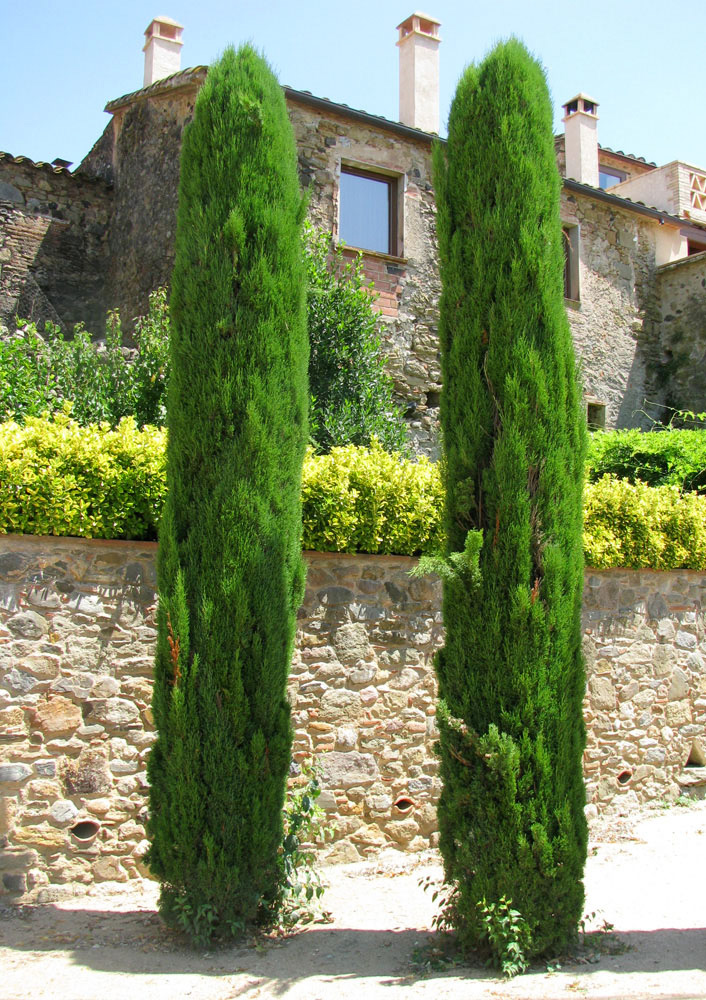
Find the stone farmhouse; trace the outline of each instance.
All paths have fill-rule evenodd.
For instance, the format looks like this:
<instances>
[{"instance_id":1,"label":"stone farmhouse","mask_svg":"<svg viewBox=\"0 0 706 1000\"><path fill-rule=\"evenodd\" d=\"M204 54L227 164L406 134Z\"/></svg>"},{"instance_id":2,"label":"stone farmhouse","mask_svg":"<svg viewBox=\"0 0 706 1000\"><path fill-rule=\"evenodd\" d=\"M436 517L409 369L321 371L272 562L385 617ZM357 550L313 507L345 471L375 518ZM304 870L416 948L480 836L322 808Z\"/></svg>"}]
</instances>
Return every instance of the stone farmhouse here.
<instances>
[{"instance_id":1,"label":"stone farmhouse","mask_svg":"<svg viewBox=\"0 0 706 1000\"><path fill-rule=\"evenodd\" d=\"M557 164L564 179L561 200L566 256L565 282L566 306L581 364L589 422L596 427L643 426L663 405L706 411L706 171L678 161L659 167L638 157L602 147L597 140L598 102L580 93L564 105L564 134L556 137ZM182 26L166 17L154 19L146 30L144 86L105 105L111 117L105 131L76 170L58 159L51 165L0 152L0 321L8 323L16 317L51 320L69 328L79 320L98 333L108 309L119 308L125 325L146 309L149 291L168 282L172 266L181 136L208 67L180 68ZM399 25L400 120L396 122L288 87L284 91L298 147L301 184L308 191L310 221L363 254L366 275L375 283L390 371L404 406L415 449L437 455L440 372L437 330L439 290L431 152L439 131L439 22L416 12Z\"/></svg>"}]
</instances>

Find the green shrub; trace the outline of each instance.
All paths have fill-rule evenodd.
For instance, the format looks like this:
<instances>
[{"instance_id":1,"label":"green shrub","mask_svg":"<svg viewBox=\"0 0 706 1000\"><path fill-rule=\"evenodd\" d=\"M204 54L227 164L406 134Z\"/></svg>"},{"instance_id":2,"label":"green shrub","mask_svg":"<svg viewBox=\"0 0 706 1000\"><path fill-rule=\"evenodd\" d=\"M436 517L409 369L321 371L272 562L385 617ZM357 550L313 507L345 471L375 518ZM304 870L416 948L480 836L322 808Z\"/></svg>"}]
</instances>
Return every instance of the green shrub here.
<instances>
[{"instance_id":1,"label":"green shrub","mask_svg":"<svg viewBox=\"0 0 706 1000\"><path fill-rule=\"evenodd\" d=\"M640 481L652 486L674 485L683 490L705 491L706 487L706 430L673 429L645 432L634 429L594 432L590 437L587 461L587 473L589 481L596 482L607 474L634 482Z\"/></svg>"},{"instance_id":2,"label":"green shrub","mask_svg":"<svg viewBox=\"0 0 706 1000\"><path fill-rule=\"evenodd\" d=\"M587 564L596 568L609 568L613 567L667 569L683 568L700 570L706 568L706 498L694 493L681 493L676 486L650 487L642 483L633 483L611 476L605 476L596 483L588 484L584 496L584 550Z\"/></svg>"},{"instance_id":3,"label":"green shrub","mask_svg":"<svg viewBox=\"0 0 706 1000\"><path fill-rule=\"evenodd\" d=\"M13 421L0 425L0 533L17 533L121 539L154 539L166 491L164 458L165 432L153 427L138 429L133 418L124 418L114 430L106 424L82 427L64 411L50 419L28 417L23 426Z\"/></svg>"},{"instance_id":4,"label":"green shrub","mask_svg":"<svg viewBox=\"0 0 706 1000\"><path fill-rule=\"evenodd\" d=\"M304 215L294 139L281 86L262 57L246 44L236 52L230 47L210 68L183 137L171 300L171 371L168 398L167 498L159 530L157 637L152 705L157 735L146 767L150 784L147 863L161 883L160 909L165 920L190 929L197 944L211 935L234 938L252 923L271 925L279 913L288 879L282 854L284 798L291 757L290 709L286 689L306 571L301 552L301 472L308 436L308 347L301 229Z\"/></svg>"},{"instance_id":5,"label":"green shrub","mask_svg":"<svg viewBox=\"0 0 706 1000\"><path fill-rule=\"evenodd\" d=\"M59 327L47 322L41 334L35 324L21 322L15 335L0 340L0 417L11 416L18 420L59 410L66 401L71 402L73 417L83 425L106 421L115 427L124 416L134 416L139 427L148 424L163 425L165 416L165 396L168 373L169 316L165 289L158 289L150 296L148 313L136 321L134 332L135 351L124 349L120 319L117 311L108 314L105 343L95 342L82 325L76 326L72 338L67 338Z\"/></svg>"},{"instance_id":6,"label":"green shrub","mask_svg":"<svg viewBox=\"0 0 706 1000\"><path fill-rule=\"evenodd\" d=\"M303 545L306 550L412 554L440 547L441 513L443 498L439 468L423 457L416 463L386 452L375 440L370 449L351 446L333 449L329 455L316 456L310 453L304 465L302 485L303 525Z\"/></svg>"},{"instance_id":7,"label":"green shrub","mask_svg":"<svg viewBox=\"0 0 706 1000\"><path fill-rule=\"evenodd\" d=\"M63 412L51 419L29 417L23 426L13 421L0 425L0 533L45 534L111 538L154 539L165 493L165 431L150 427L138 430L133 419L125 418L115 430L105 424L82 427ZM439 466L424 459L415 463L386 453L376 443L369 449L352 446L334 449L329 455L308 454L304 464L302 485L303 547L308 550L412 555L442 549L443 490ZM675 487L653 488L608 476L586 486L584 497L584 552L587 565L600 568L706 569L706 497L681 492Z\"/></svg>"},{"instance_id":8,"label":"green shrub","mask_svg":"<svg viewBox=\"0 0 706 1000\"><path fill-rule=\"evenodd\" d=\"M387 450L402 451L406 438L404 421L393 397L393 383L386 371L373 299L364 279L361 255L347 261L340 248L332 246L331 235L325 232L317 233L308 228L305 257L307 270L307 318L310 346L309 376L311 397L310 416L310 435L322 452L348 444L369 445L375 436Z\"/></svg>"},{"instance_id":9,"label":"green shrub","mask_svg":"<svg viewBox=\"0 0 706 1000\"><path fill-rule=\"evenodd\" d=\"M489 950L507 973L519 971L531 957L562 950L574 941L583 908L583 876L587 838L582 757L585 739L582 703L586 683L581 651L582 544L581 509L586 433L571 336L564 306L562 236L559 209L560 180L555 162L551 104L543 71L520 42L513 39L497 45L480 65L467 67L458 85L449 116L448 143L435 149L434 166L442 289L439 330L442 361L441 417L445 463L447 557L443 581L445 644L436 657L441 794L438 806L439 841L446 881L455 888L450 918L462 949Z\"/></svg>"}]
</instances>

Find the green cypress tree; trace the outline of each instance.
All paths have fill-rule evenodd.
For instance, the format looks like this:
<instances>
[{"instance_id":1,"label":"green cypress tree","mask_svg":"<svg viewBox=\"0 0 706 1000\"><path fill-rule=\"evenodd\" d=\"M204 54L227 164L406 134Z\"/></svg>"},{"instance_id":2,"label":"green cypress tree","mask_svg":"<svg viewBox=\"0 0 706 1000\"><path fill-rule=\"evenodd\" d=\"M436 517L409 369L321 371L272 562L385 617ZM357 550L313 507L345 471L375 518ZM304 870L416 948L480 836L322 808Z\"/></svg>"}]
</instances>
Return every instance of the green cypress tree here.
<instances>
[{"instance_id":1,"label":"green cypress tree","mask_svg":"<svg viewBox=\"0 0 706 1000\"><path fill-rule=\"evenodd\" d=\"M582 770L584 669L581 655L582 495L585 431L573 347L563 301L563 258L559 205L560 183L554 155L551 106L543 71L519 41L499 44L481 64L465 70L451 108L447 146L436 149L435 168L443 293L440 330L443 364L442 424L445 452L447 555L443 569L446 642L437 662L441 701L439 715L442 791L439 807L440 842L447 879L454 888L449 909L463 947L500 951L488 931L509 898L522 916L512 934L523 940L526 957L560 949L574 938L582 909L586 835Z\"/></svg>"},{"instance_id":2,"label":"green cypress tree","mask_svg":"<svg viewBox=\"0 0 706 1000\"><path fill-rule=\"evenodd\" d=\"M150 867L162 883L161 908L167 920L186 928L198 942L214 934L235 934L252 921L267 921L277 907L283 880L277 853L282 841L282 813L291 747L290 713L285 694L297 611L303 591L300 496L301 469L307 437L307 345L301 229L303 217L293 137L281 88L264 60L247 45L236 53L230 48L210 70L184 135L171 304L171 373L168 397L167 500L160 528L158 583L160 596L153 710L158 736L150 758Z\"/></svg>"}]
</instances>

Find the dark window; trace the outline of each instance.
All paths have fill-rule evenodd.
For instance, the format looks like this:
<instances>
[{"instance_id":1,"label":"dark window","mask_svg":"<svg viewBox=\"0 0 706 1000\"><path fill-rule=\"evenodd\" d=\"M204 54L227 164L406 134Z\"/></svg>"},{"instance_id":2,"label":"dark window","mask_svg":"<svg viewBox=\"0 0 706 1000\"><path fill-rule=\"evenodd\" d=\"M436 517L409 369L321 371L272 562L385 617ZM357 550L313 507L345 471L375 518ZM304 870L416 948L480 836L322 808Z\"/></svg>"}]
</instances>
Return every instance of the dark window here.
<instances>
[{"instance_id":1,"label":"dark window","mask_svg":"<svg viewBox=\"0 0 706 1000\"><path fill-rule=\"evenodd\" d=\"M341 170L340 187L340 209L339 238L349 246L395 255L397 250L396 217L396 178L366 172L344 166Z\"/></svg>"},{"instance_id":2,"label":"dark window","mask_svg":"<svg viewBox=\"0 0 706 1000\"><path fill-rule=\"evenodd\" d=\"M606 404L597 401L587 402L587 421L589 429L594 430L604 430L606 425Z\"/></svg>"},{"instance_id":3,"label":"dark window","mask_svg":"<svg viewBox=\"0 0 706 1000\"><path fill-rule=\"evenodd\" d=\"M579 301L579 269L578 265L579 253L579 233L578 226L562 226L564 258L564 297L574 301Z\"/></svg>"},{"instance_id":4,"label":"dark window","mask_svg":"<svg viewBox=\"0 0 706 1000\"><path fill-rule=\"evenodd\" d=\"M620 183L626 179L626 175L618 171L606 168L599 168L599 187L602 189L606 189Z\"/></svg>"}]
</instances>

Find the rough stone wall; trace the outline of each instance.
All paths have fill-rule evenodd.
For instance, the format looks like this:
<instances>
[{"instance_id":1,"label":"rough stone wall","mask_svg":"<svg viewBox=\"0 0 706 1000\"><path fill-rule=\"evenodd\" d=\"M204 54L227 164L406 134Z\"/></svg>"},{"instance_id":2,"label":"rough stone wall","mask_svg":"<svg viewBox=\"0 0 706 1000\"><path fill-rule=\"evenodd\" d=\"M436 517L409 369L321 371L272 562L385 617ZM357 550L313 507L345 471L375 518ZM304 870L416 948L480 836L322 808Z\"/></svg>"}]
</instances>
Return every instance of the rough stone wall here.
<instances>
[{"instance_id":1,"label":"rough stone wall","mask_svg":"<svg viewBox=\"0 0 706 1000\"><path fill-rule=\"evenodd\" d=\"M173 266L182 132L184 125L192 115L196 92L192 87L149 100L139 101L115 113L113 123L113 171L115 179L115 208L110 233L110 268L107 280L106 299L112 308L119 308L128 332L135 318L146 313L149 295L154 289L169 283ZM92 162L103 155L100 149L95 151Z\"/></svg>"},{"instance_id":2,"label":"rough stone wall","mask_svg":"<svg viewBox=\"0 0 706 1000\"><path fill-rule=\"evenodd\" d=\"M5 536L0 550L0 892L33 892L45 900L95 880L125 880L140 873L145 849L146 758L154 738L150 708L155 597L155 544ZM333 860L355 860L387 846L415 852L435 842L435 805L440 786L433 752L435 683L430 659L442 640L439 583L409 578L413 559L309 553L309 573L290 681L297 763L314 758L324 771L322 804L337 825L336 839L324 852ZM585 762L589 815L656 799L675 799L683 786L706 782L705 574L690 572L587 571L584 599L588 743Z\"/></svg>"},{"instance_id":3,"label":"rough stone wall","mask_svg":"<svg viewBox=\"0 0 706 1000\"><path fill-rule=\"evenodd\" d=\"M589 737L584 761L589 817L608 807L625 810L644 802L673 799L683 790L706 785L706 617L706 574L690 571L663 572L615 570L598 572L587 570L584 594L584 650L588 679L585 715Z\"/></svg>"},{"instance_id":4,"label":"rough stone wall","mask_svg":"<svg viewBox=\"0 0 706 1000\"><path fill-rule=\"evenodd\" d=\"M100 332L105 325L105 308L102 297L107 265L107 236L112 204L112 192L104 182L75 176L65 170L2 154L0 158L0 322L10 326L17 315L24 319L50 320L69 330L81 320L91 331Z\"/></svg>"},{"instance_id":5,"label":"rough stone wall","mask_svg":"<svg viewBox=\"0 0 706 1000\"><path fill-rule=\"evenodd\" d=\"M655 395L667 406L699 412L706 412L706 269L706 253L702 253L662 266L657 273L657 292L658 308L655 318L655 341L659 349L654 353L651 375L655 388Z\"/></svg>"},{"instance_id":6,"label":"rough stone wall","mask_svg":"<svg viewBox=\"0 0 706 1000\"><path fill-rule=\"evenodd\" d=\"M632 212L620 210L586 196L563 190L561 202L562 222L579 226L579 302L567 306L568 314L586 395L606 404L606 428L644 426L647 420L643 412L645 400L651 385L648 375L649 356L652 349L652 315L655 308L655 223Z\"/></svg>"}]
</instances>

